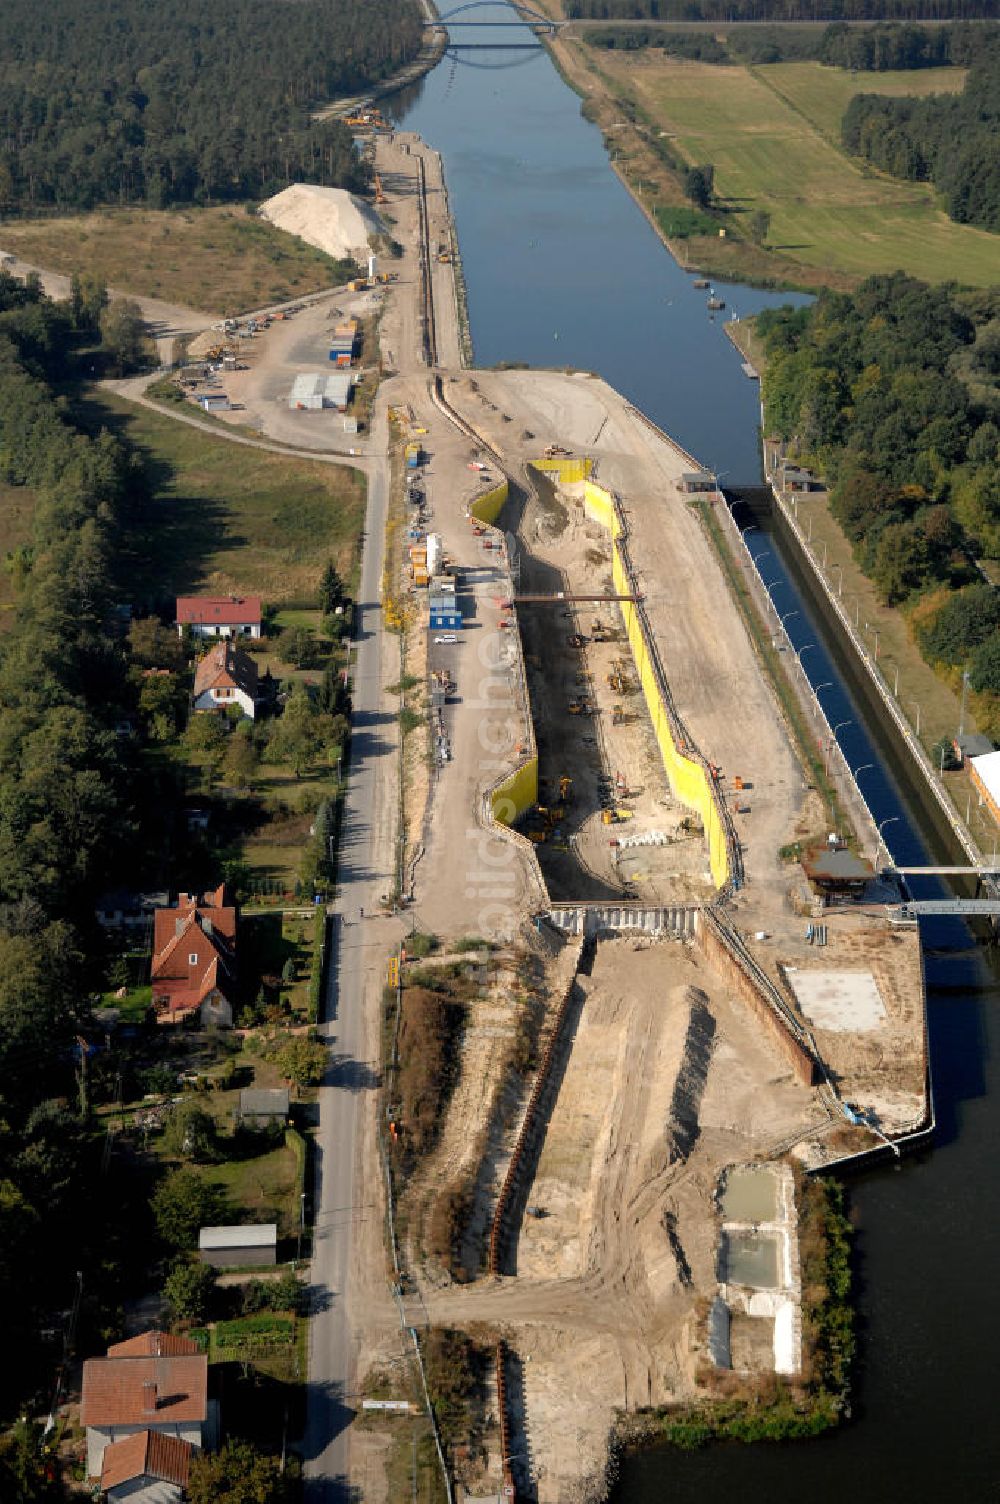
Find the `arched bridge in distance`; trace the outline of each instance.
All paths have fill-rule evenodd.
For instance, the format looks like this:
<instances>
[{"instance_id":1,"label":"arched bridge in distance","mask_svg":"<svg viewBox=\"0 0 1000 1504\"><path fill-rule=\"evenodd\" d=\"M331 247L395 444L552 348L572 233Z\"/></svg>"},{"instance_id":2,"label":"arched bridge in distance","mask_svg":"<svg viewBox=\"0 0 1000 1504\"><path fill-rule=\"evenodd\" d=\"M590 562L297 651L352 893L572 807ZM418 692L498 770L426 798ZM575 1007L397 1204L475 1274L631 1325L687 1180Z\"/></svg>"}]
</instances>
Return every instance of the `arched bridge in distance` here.
<instances>
[{"instance_id":1,"label":"arched bridge in distance","mask_svg":"<svg viewBox=\"0 0 1000 1504\"><path fill-rule=\"evenodd\" d=\"M521 28L526 25L536 34L554 35L566 22L552 18L517 0L466 0L466 2L438 15L428 26L445 28L450 31L457 28ZM492 50L499 48L516 48L533 50L540 44L525 42L453 42L449 36L449 50L483 48ZM500 8L514 11L516 19L486 19L479 17L469 17L468 13L486 9L495 11Z\"/></svg>"}]
</instances>

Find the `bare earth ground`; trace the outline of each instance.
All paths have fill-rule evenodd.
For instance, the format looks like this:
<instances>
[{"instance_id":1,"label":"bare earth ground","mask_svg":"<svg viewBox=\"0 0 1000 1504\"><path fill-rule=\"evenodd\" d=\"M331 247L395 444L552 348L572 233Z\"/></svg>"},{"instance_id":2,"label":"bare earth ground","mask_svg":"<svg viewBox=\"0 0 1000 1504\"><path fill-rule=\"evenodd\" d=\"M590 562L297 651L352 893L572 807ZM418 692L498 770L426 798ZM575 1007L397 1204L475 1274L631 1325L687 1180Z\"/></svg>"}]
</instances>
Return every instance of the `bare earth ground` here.
<instances>
[{"instance_id":1,"label":"bare earth ground","mask_svg":"<svg viewBox=\"0 0 1000 1504\"><path fill-rule=\"evenodd\" d=\"M722 1166L766 1152L770 1144L822 1117L811 1091L797 1083L738 1003L734 1005L692 944L612 941L599 945L592 976L580 978L579 1016L529 1199L544 1215L525 1220L518 1247L516 1277L425 1295L427 1316L434 1323L488 1322L501 1328L524 1364L526 1431L540 1501L599 1497L613 1411L690 1396L703 1350L696 1306L715 1292L716 1219L711 1200ZM669 1214L675 1228L673 1245L664 1226Z\"/></svg>"}]
</instances>

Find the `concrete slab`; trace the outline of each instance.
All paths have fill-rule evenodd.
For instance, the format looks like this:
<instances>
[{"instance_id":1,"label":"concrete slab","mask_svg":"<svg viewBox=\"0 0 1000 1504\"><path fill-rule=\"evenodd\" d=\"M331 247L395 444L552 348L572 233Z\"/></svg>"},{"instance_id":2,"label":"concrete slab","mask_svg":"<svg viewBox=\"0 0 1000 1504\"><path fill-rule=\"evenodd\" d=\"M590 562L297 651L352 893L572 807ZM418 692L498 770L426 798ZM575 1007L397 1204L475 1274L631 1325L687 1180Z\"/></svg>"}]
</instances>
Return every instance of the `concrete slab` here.
<instances>
[{"instance_id":1,"label":"concrete slab","mask_svg":"<svg viewBox=\"0 0 1000 1504\"><path fill-rule=\"evenodd\" d=\"M803 1011L816 1026L838 1032L867 1032L882 1026L886 1019L886 1009L874 976L868 971L820 971L786 968L786 974Z\"/></svg>"}]
</instances>

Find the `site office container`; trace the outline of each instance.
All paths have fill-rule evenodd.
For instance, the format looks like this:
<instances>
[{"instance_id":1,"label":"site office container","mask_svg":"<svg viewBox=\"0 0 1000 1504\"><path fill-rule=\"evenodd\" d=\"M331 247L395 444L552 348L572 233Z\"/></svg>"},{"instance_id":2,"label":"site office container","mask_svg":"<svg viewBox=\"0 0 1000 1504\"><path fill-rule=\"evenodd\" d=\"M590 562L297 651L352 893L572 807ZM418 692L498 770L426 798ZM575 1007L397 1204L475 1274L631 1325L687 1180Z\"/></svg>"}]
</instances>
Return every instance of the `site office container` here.
<instances>
[{"instance_id":1,"label":"site office container","mask_svg":"<svg viewBox=\"0 0 1000 1504\"><path fill-rule=\"evenodd\" d=\"M415 443L408 443L404 451L407 469L415 469L419 467L421 456L421 452L419 444Z\"/></svg>"}]
</instances>

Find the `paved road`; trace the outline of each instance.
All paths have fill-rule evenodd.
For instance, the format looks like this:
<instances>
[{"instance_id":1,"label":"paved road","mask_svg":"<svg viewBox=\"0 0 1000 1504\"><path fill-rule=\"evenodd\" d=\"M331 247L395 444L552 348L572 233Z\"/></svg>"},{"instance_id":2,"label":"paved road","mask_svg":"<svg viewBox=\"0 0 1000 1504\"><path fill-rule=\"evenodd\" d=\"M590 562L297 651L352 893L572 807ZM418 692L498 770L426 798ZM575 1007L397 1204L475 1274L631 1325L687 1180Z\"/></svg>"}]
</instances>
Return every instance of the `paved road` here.
<instances>
[{"instance_id":1,"label":"paved road","mask_svg":"<svg viewBox=\"0 0 1000 1504\"><path fill-rule=\"evenodd\" d=\"M373 917L380 897L392 884L392 836L395 808L396 730L381 710L382 623L379 600L388 494L388 463L373 463L370 478L358 613L351 766L343 820L337 903L322 1035L330 1041L332 1061L328 1082L321 1090L315 1197L315 1242L311 1273L319 1307L311 1326L305 1454L308 1504L341 1504L349 1498L349 1447L354 1343L349 1315L352 1249L358 1218L363 1215L365 1177L379 1173L374 1162L355 1174L365 1094L375 1088L375 1052L381 973L389 940L385 921ZM375 421L376 448L387 444L387 417L383 401Z\"/></svg>"}]
</instances>

